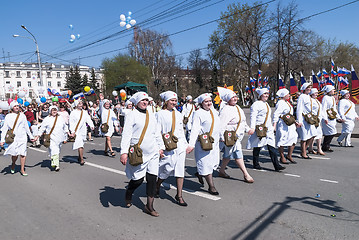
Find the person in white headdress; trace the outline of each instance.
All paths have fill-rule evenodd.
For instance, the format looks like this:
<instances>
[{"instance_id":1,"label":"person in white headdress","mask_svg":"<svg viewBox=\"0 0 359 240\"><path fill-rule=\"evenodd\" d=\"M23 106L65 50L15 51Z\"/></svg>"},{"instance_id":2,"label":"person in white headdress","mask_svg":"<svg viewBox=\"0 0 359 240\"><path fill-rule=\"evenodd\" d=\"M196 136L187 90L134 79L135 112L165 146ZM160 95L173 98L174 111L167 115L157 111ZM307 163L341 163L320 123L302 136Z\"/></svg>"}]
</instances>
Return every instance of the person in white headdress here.
<instances>
[{"instance_id":1,"label":"person in white headdress","mask_svg":"<svg viewBox=\"0 0 359 240\"><path fill-rule=\"evenodd\" d=\"M241 142L244 136L244 133L250 129L246 122L246 118L243 110L237 105L238 97L235 92L229 89L223 88L218 88L219 95L222 101L225 103L219 115L220 119L220 141L225 142L225 137L230 137L233 131L237 139L233 146L226 146L224 143L224 152L222 161L219 172L219 176L225 178L231 178L225 171L226 167L232 158L236 163L242 172L244 176L244 181L248 183L253 183L254 181L248 172L244 163L243 158L242 147Z\"/></svg>"},{"instance_id":2,"label":"person in white headdress","mask_svg":"<svg viewBox=\"0 0 359 240\"><path fill-rule=\"evenodd\" d=\"M50 115L45 118L41 124L38 134L35 139L39 138L44 132L49 135L51 131L50 139L49 154L51 158L51 167L56 171L60 171L59 162L59 157L62 144L67 138L64 134L69 134L68 128L64 120L58 113L58 107L54 106L49 107Z\"/></svg>"},{"instance_id":3,"label":"person in white headdress","mask_svg":"<svg viewBox=\"0 0 359 240\"><path fill-rule=\"evenodd\" d=\"M355 110L355 105L350 99L350 94L348 90L341 90L340 93L342 97L341 98L338 105L338 110L340 118L343 120L342 125L342 129L341 134L338 138L337 141L340 146L350 147L354 147L351 143L351 135L354 129L355 124L355 120L358 121L359 119L358 115Z\"/></svg>"},{"instance_id":4,"label":"person in white headdress","mask_svg":"<svg viewBox=\"0 0 359 240\"><path fill-rule=\"evenodd\" d=\"M156 212L153 206L154 200L156 193L156 184L159 168L159 158L164 156L162 151L165 149L158 124L154 114L152 114L148 108L149 100L148 94L144 92L137 92L132 96L130 100L135 105L135 109L126 117L121 141L121 155L120 159L122 164L126 165L126 176L130 179L125 196L126 206L129 207L132 205L132 196L134 192L142 183L145 177L147 182L146 187L147 203L144 208L145 212L155 217L159 216L158 212ZM138 143L146 122L146 118L148 118L148 126L144 135L140 148L142 151L142 157L143 163L136 166L130 165L128 157L130 146Z\"/></svg>"},{"instance_id":5,"label":"person in white headdress","mask_svg":"<svg viewBox=\"0 0 359 240\"><path fill-rule=\"evenodd\" d=\"M0 146L2 147L5 142L5 138L8 130L14 129L12 131L15 136L14 140L8 147L5 151L4 155L10 155L12 160L12 164L10 168L11 175L15 173L15 163L20 155L20 174L23 176L27 176L27 173L25 171L25 166L27 151L27 136L34 142L35 140L31 132L25 115L20 111L20 107L18 102L14 100L10 104L10 108L11 112L6 115L1 132ZM14 127L15 121L16 125Z\"/></svg>"},{"instance_id":6,"label":"person in white headdress","mask_svg":"<svg viewBox=\"0 0 359 240\"><path fill-rule=\"evenodd\" d=\"M111 138L114 132L114 131L118 132L119 122L115 113L111 108L111 105L109 100L104 98L103 103L103 108L101 112L101 127L103 124L107 124L108 128L108 132L102 132L100 126L100 131L103 136L105 136L105 146L104 155L106 156L110 156L114 157L116 155L112 148ZM110 151L110 153L107 152Z\"/></svg>"},{"instance_id":7,"label":"person in white headdress","mask_svg":"<svg viewBox=\"0 0 359 240\"><path fill-rule=\"evenodd\" d=\"M323 116L321 123L322 121L322 129L324 137L323 143L322 146L322 150L325 152L332 152L334 151L330 148L330 144L332 140L337 132L336 127L337 120L341 122L340 116L338 115L335 97L334 96L335 90L334 86L330 85L326 85L324 89L324 90L326 94L322 100Z\"/></svg>"},{"instance_id":8,"label":"person in white headdress","mask_svg":"<svg viewBox=\"0 0 359 240\"><path fill-rule=\"evenodd\" d=\"M178 98L176 93L172 91L167 91L160 94L160 96L164 103L163 109L157 112L156 116L158 124L161 129L162 138L166 138L167 139L171 137L171 134L177 138L177 148L170 150L164 150L164 157L160 159L159 166L159 171L157 185L157 196L159 196L159 192L162 182L170 176L176 177L177 189L177 193L175 197L176 202L181 206L187 206L187 204L184 200L182 196L182 192L184 179L185 159L186 155L187 142L184 134L182 118L182 114L176 110ZM173 113L174 115L175 123L173 121ZM174 129L172 129L173 123L174 125Z\"/></svg>"},{"instance_id":9,"label":"person in white headdress","mask_svg":"<svg viewBox=\"0 0 359 240\"><path fill-rule=\"evenodd\" d=\"M297 122L291 123L291 125L287 125L283 118L287 117L288 119L292 117L294 120L294 111L293 107L290 102L290 94L287 89L283 88L283 89L278 90L276 94L279 98L276 104L276 108L273 115L273 128L275 129L276 143L280 156L280 162L287 165L289 160L292 164L297 162L292 159L292 153L293 153L298 136L296 129ZM288 154L284 157L284 147L288 147Z\"/></svg>"},{"instance_id":10,"label":"person in white headdress","mask_svg":"<svg viewBox=\"0 0 359 240\"><path fill-rule=\"evenodd\" d=\"M186 139L188 140L192 126L193 118L194 113L196 109L193 103L192 96L190 95L189 94L186 98L186 102L183 106L182 114L183 116L183 120L185 125L186 131Z\"/></svg>"},{"instance_id":11,"label":"person in white headdress","mask_svg":"<svg viewBox=\"0 0 359 240\"><path fill-rule=\"evenodd\" d=\"M253 149L253 169L262 169L259 163L259 154L262 147L267 147L272 163L274 167L275 171L280 171L286 169L279 164L277 155L275 149L275 142L274 129L272 124L271 115L271 109L267 102L269 95L269 90L266 88L257 88L256 93L258 96L258 100L253 103L251 107L250 114L250 129L247 133L251 136L248 138L247 149ZM267 129L266 136L259 138L256 131L256 125L260 131L263 127L258 125L264 124Z\"/></svg>"},{"instance_id":12,"label":"person in white headdress","mask_svg":"<svg viewBox=\"0 0 359 240\"><path fill-rule=\"evenodd\" d=\"M125 104L125 108L123 109L121 109L121 113L124 117L124 122L126 118L131 111L132 113L133 108L133 104L130 100L126 100Z\"/></svg>"},{"instance_id":13,"label":"person in white headdress","mask_svg":"<svg viewBox=\"0 0 359 240\"><path fill-rule=\"evenodd\" d=\"M220 122L218 112L213 108L212 103L212 98L210 93L203 93L196 99L201 108L194 113L193 120L192 129L190 134L189 145L186 151L188 155L191 152L195 149L195 157L198 173L196 173L200 183L203 184L202 176L205 178L209 187L208 192L213 195L217 195L219 194L214 185L213 180L213 170L217 169L219 162L220 155L219 146L219 136ZM212 144L212 150L203 150L198 139L199 135L210 133L211 127L213 125L211 136L214 140ZM203 137L207 137L209 135L203 135Z\"/></svg>"},{"instance_id":14,"label":"person in white headdress","mask_svg":"<svg viewBox=\"0 0 359 240\"><path fill-rule=\"evenodd\" d=\"M153 98L149 96L149 98L148 111L149 109L151 113L156 113L156 110L154 104Z\"/></svg>"},{"instance_id":15,"label":"person in white headdress","mask_svg":"<svg viewBox=\"0 0 359 240\"><path fill-rule=\"evenodd\" d=\"M307 153L307 148L313 144L314 139L317 134L317 131L315 125L310 123L305 120L304 115L310 116L313 115L313 104L314 100L310 97L309 92L310 94L312 87L312 83L307 82L302 85L301 90L303 92L299 97L297 103L297 112L296 110L297 120L300 124L300 128L298 128L298 134L301 141L301 157L305 159L312 159Z\"/></svg>"},{"instance_id":16,"label":"person in white headdress","mask_svg":"<svg viewBox=\"0 0 359 240\"><path fill-rule=\"evenodd\" d=\"M318 94L318 90L316 88L312 88L310 94L311 97L313 101L313 115L317 115L319 120L319 124L316 128L317 131L316 136L314 139L314 140L311 145L308 146L308 152L312 154L324 155L326 154L322 151L321 144L323 136L322 127L321 128L322 111L322 106L320 102L317 99ZM318 151L314 151L314 141L316 142L317 150Z\"/></svg>"},{"instance_id":17,"label":"person in white headdress","mask_svg":"<svg viewBox=\"0 0 359 240\"><path fill-rule=\"evenodd\" d=\"M86 110L83 110L83 102L80 100L75 100L74 103L74 110L71 112L69 120L69 129L71 133L69 136L71 137L75 137L75 140L73 144L73 150L78 150L78 162L79 162L82 167L85 163L83 158L84 146L84 141L86 140L87 130L86 122L90 127L92 131L94 129L94 125L91 119L91 118Z\"/></svg>"}]
</instances>

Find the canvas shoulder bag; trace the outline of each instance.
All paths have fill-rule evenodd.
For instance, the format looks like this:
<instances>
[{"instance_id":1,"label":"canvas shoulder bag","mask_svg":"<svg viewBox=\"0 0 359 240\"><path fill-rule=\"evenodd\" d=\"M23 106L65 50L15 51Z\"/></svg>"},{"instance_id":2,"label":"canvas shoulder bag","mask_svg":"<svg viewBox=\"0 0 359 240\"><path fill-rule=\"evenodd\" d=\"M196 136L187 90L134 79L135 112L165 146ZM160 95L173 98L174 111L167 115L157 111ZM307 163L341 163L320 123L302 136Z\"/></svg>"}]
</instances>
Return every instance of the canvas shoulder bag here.
<instances>
[{"instance_id":1,"label":"canvas shoulder bag","mask_svg":"<svg viewBox=\"0 0 359 240\"><path fill-rule=\"evenodd\" d=\"M238 106L236 106L236 108L238 112L239 117L239 121L238 123L235 131L230 131L226 130L224 133L224 142L227 147L232 147L234 145L238 138L236 134L237 131L241 122L241 115Z\"/></svg>"},{"instance_id":2,"label":"canvas shoulder bag","mask_svg":"<svg viewBox=\"0 0 359 240\"><path fill-rule=\"evenodd\" d=\"M267 136L267 132L268 128L266 127L266 123L268 118L269 112L269 108L268 103L266 103L267 111L265 120L263 124L257 125L256 126L255 131L257 135L260 139Z\"/></svg>"},{"instance_id":3,"label":"canvas shoulder bag","mask_svg":"<svg viewBox=\"0 0 359 240\"><path fill-rule=\"evenodd\" d=\"M335 102L334 97L332 97L333 103L333 107L326 110L328 117L329 120L333 120L336 119L337 115L337 113L334 108L335 106Z\"/></svg>"},{"instance_id":4,"label":"canvas shoulder bag","mask_svg":"<svg viewBox=\"0 0 359 240\"><path fill-rule=\"evenodd\" d=\"M83 114L83 110L81 110L80 118L75 128L74 132L75 134L77 130L82 119ZM71 142L75 142L76 136L76 135L73 137L69 137L68 141Z\"/></svg>"},{"instance_id":5,"label":"canvas shoulder bag","mask_svg":"<svg viewBox=\"0 0 359 240\"><path fill-rule=\"evenodd\" d=\"M201 147L204 151L207 151L212 150L214 141L214 138L212 136L214 124L214 118L212 110L210 108L209 112L210 111L212 121L211 125L210 132L207 132L198 136L198 139L200 143Z\"/></svg>"},{"instance_id":6,"label":"canvas shoulder bag","mask_svg":"<svg viewBox=\"0 0 359 240\"><path fill-rule=\"evenodd\" d=\"M54 129L57 122L58 115L56 115L54 123L49 133L50 134L44 134L43 145L47 148L49 148L50 144L50 141L51 135Z\"/></svg>"},{"instance_id":7,"label":"canvas shoulder bag","mask_svg":"<svg viewBox=\"0 0 359 240\"><path fill-rule=\"evenodd\" d=\"M348 113L351 109L353 105L351 101L348 101L352 104L351 105L348 109L344 114L344 116L348 114Z\"/></svg>"},{"instance_id":8,"label":"canvas shoulder bag","mask_svg":"<svg viewBox=\"0 0 359 240\"><path fill-rule=\"evenodd\" d=\"M313 104L312 99L310 96L311 106L311 112L307 114L302 113L303 116L306 122L311 125L315 125L317 122L317 121L313 114L312 109Z\"/></svg>"},{"instance_id":9,"label":"canvas shoulder bag","mask_svg":"<svg viewBox=\"0 0 359 240\"><path fill-rule=\"evenodd\" d=\"M296 121L294 116L291 113L290 115L290 110L288 113L281 116L281 119L284 121L286 125L290 126L296 122L294 121ZM286 101L284 100L288 105L291 111L292 106Z\"/></svg>"},{"instance_id":10,"label":"canvas shoulder bag","mask_svg":"<svg viewBox=\"0 0 359 240\"><path fill-rule=\"evenodd\" d=\"M193 104L190 112L188 116L183 118L183 124L186 125L188 123L189 119L189 118L191 115L193 111L194 107Z\"/></svg>"},{"instance_id":11,"label":"canvas shoulder bag","mask_svg":"<svg viewBox=\"0 0 359 240\"><path fill-rule=\"evenodd\" d=\"M6 144L10 144L14 142L15 134L13 132L16 125L19 117L20 115L20 113L18 113L14 123L13 128L8 130L5 136L5 142Z\"/></svg>"},{"instance_id":12,"label":"canvas shoulder bag","mask_svg":"<svg viewBox=\"0 0 359 240\"><path fill-rule=\"evenodd\" d=\"M129 149L128 154L129 160L129 164L133 166L137 166L143 163L143 155L142 150L140 147L147 129L149 121L149 114L147 109L146 111L146 117L145 124L140 136L138 143L130 146Z\"/></svg>"},{"instance_id":13,"label":"canvas shoulder bag","mask_svg":"<svg viewBox=\"0 0 359 240\"><path fill-rule=\"evenodd\" d=\"M101 127L101 132L103 133L107 133L109 129L109 125L108 125L110 114L111 113L110 110L110 108L108 111L107 122L102 124Z\"/></svg>"},{"instance_id":14,"label":"canvas shoulder bag","mask_svg":"<svg viewBox=\"0 0 359 240\"><path fill-rule=\"evenodd\" d=\"M170 132L162 134L162 138L166 149L166 151L170 151L176 149L177 147L178 138L175 136L174 135L176 119L175 118L175 111L173 108L172 113L172 127Z\"/></svg>"}]
</instances>

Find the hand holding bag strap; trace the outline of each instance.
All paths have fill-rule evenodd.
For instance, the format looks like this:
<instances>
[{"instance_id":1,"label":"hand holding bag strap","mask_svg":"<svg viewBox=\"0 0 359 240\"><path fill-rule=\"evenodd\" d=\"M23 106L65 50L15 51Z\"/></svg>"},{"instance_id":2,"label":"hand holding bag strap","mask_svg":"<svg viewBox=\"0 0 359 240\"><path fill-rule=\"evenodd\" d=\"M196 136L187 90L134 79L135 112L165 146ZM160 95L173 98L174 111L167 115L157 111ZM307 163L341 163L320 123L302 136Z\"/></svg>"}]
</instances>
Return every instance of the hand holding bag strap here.
<instances>
[{"instance_id":1,"label":"hand holding bag strap","mask_svg":"<svg viewBox=\"0 0 359 240\"><path fill-rule=\"evenodd\" d=\"M176 123L175 119L176 121L175 116L175 111L176 110L172 109L172 126L171 131L173 135L175 130L175 124Z\"/></svg>"},{"instance_id":2,"label":"hand holding bag strap","mask_svg":"<svg viewBox=\"0 0 359 240\"><path fill-rule=\"evenodd\" d=\"M11 128L11 133L13 133L15 127L17 122L20 115L20 113L18 113L16 118L12 129Z\"/></svg>"},{"instance_id":3,"label":"hand holding bag strap","mask_svg":"<svg viewBox=\"0 0 359 240\"><path fill-rule=\"evenodd\" d=\"M209 134L211 137L212 135L214 124L214 118L212 110L210 108L210 112L212 120L211 126Z\"/></svg>"},{"instance_id":4,"label":"hand holding bag strap","mask_svg":"<svg viewBox=\"0 0 359 240\"><path fill-rule=\"evenodd\" d=\"M138 146L139 148L142 142L148 126L149 120L149 114L147 110L146 111L146 116L145 125L141 133L138 143Z\"/></svg>"},{"instance_id":5,"label":"hand holding bag strap","mask_svg":"<svg viewBox=\"0 0 359 240\"><path fill-rule=\"evenodd\" d=\"M236 106L236 108L238 112L239 117L239 121L236 128L235 133L236 133L240 125L241 121L241 116L238 106Z\"/></svg>"},{"instance_id":6,"label":"hand holding bag strap","mask_svg":"<svg viewBox=\"0 0 359 240\"><path fill-rule=\"evenodd\" d=\"M81 110L80 118L78 122L74 131L76 133L77 130L82 119L83 114L83 110Z\"/></svg>"},{"instance_id":7,"label":"hand holding bag strap","mask_svg":"<svg viewBox=\"0 0 359 240\"><path fill-rule=\"evenodd\" d=\"M56 115L55 120L53 126L50 131L49 135L51 136L52 133L54 129L57 122L58 115Z\"/></svg>"}]
</instances>

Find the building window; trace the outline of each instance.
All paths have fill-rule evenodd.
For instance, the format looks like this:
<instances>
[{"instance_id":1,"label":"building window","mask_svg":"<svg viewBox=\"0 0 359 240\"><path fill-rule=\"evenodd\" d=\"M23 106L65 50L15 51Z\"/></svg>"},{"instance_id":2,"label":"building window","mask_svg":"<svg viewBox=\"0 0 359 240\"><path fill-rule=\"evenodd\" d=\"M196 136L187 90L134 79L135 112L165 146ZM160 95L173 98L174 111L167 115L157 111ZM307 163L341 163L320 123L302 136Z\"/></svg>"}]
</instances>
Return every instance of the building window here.
<instances>
[{"instance_id":1,"label":"building window","mask_svg":"<svg viewBox=\"0 0 359 240\"><path fill-rule=\"evenodd\" d=\"M28 87L31 87L31 81L28 81Z\"/></svg>"},{"instance_id":2,"label":"building window","mask_svg":"<svg viewBox=\"0 0 359 240\"><path fill-rule=\"evenodd\" d=\"M5 71L5 77L9 78L10 76L10 75L9 71Z\"/></svg>"},{"instance_id":3,"label":"building window","mask_svg":"<svg viewBox=\"0 0 359 240\"><path fill-rule=\"evenodd\" d=\"M51 72L47 72L47 78L51 78Z\"/></svg>"},{"instance_id":4,"label":"building window","mask_svg":"<svg viewBox=\"0 0 359 240\"><path fill-rule=\"evenodd\" d=\"M41 73L37 72L37 77L40 78L40 74Z\"/></svg>"},{"instance_id":5,"label":"building window","mask_svg":"<svg viewBox=\"0 0 359 240\"><path fill-rule=\"evenodd\" d=\"M21 87L21 81L17 81L17 87Z\"/></svg>"},{"instance_id":6,"label":"building window","mask_svg":"<svg viewBox=\"0 0 359 240\"><path fill-rule=\"evenodd\" d=\"M10 81L6 81L6 84L10 84Z\"/></svg>"},{"instance_id":7,"label":"building window","mask_svg":"<svg viewBox=\"0 0 359 240\"><path fill-rule=\"evenodd\" d=\"M61 87L61 82L59 80L57 83L57 87Z\"/></svg>"},{"instance_id":8,"label":"building window","mask_svg":"<svg viewBox=\"0 0 359 240\"><path fill-rule=\"evenodd\" d=\"M51 81L48 81L48 87L51 87Z\"/></svg>"},{"instance_id":9,"label":"building window","mask_svg":"<svg viewBox=\"0 0 359 240\"><path fill-rule=\"evenodd\" d=\"M16 77L19 78L21 77L21 75L20 71L16 71Z\"/></svg>"},{"instance_id":10,"label":"building window","mask_svg":"<svg viewBox=\"0 0 359 240\"><path fill-rule=\"evenodd\" d=\"M29 71L27 71L27 78L31 78L31 72Z\"/></svg>"},{"instance_id":11,"label":"building window","mask_svg":"<svg viewBox=\"0 0 359 240\"><path fill-rule=\"evenodd\" d=\"M60 73L61 72L57 72L57 78L61 78Z\"/></svg>"}]
</instances>

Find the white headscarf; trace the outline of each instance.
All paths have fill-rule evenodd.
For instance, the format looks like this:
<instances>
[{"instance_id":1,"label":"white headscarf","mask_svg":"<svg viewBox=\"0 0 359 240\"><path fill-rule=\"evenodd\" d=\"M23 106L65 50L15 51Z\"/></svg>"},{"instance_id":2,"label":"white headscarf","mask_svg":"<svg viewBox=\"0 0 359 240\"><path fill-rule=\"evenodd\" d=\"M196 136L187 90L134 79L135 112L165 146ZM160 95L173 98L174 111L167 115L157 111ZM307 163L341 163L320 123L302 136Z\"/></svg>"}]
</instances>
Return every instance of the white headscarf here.
<instances>
[{"instance_id":1,"label":"white headscarf","mask_svg":"<svg viewBox=\"0 0 359 240\"><path fill-rule=\"evenodd\" d=\"M131 104L133 103L129 100L128 99L125 103L125 107L126 107L130 104Z\"/></svg>"},{"instance_id":2,"label":"white headscarf","mask_svg":"<svg viewBox=\"0 0 359 240\"><path fill-rule=\"evenodd\" d=\"M315 93L318 93L318 89L316 88L312 88L310 94L311 95Z\"/></svg>"},{"instance_id":3,"label":"white headscarf","mask_svg":"<svg viewBox=\"0 0 359 240\"><path fill-rule=\"evenodd\" d=\"M255 90L258 95L258 98L261 98L259 97L265 93L269 93L269 90L266 88L258 88Z\"/></svg>"},{"instance_id":4,"label":"white headscarf","mask_svg":"<svg viewBox=\"0 0 359 240\"><path fill-rule=\"evenodd\" d=\"M171 91L167 91L162 93L161 92L160 96L165 103L167 101L174 98L177 99L177 94L175 92Z\"/></svg>"},{"instance_id":5,"label":"white headscarf","mask_svg":"<svg viewBox=\"0 0 359 240\"><path fill-rule=\"evenodd\" d=\"M191 95L190 95L189 94L186 98L187 101L193 98L192 97Z\"/></svg>"},{"instance_id":6,"label":"white headscarf","mask_svg":"<svg viewBox=\"0 0 359 240\"><path fill-rule=\"evenodd\" d=\"M58 107L53 105L49 107L49 112L53 111L52 110L52 109L56 109L58 112Z\"/></svg>"},{"instance_id":7,"label":"white headscarf","mask_svg":"<svg viewBox=\"0 0 359 240\"><path fill-rule=\"evenodd\" d=\"M277 96L281 98L282 98L289 94L289 91L287 89L283 88L283 89L278 90L276 93Z\"/></svg>"},{"instance_id":8,"label":"white headscarf","mask_svg":"<svg viewBox=\"0 0 359 240\"><path fill-rule=\"evenodd\" d=\"M325 88L325 92L328 93L336 88L333 87L335 86L330 85L326 85Z\"/></svg>"},{"instance_id":9,"label":"white headscarf","mask_svg":"<svg viewBox=\"0 0 359 240\"><path fill-rule=\"evenodd\" d=\"M204 93L202 94L195 99L197 99L197 103L201 104L205 99L213 97L212 96L212 94L210 93Z\"/></svg>"},{"instance_id":10,"label":"white headscarf","mask_svg":"<svg viewBox=\"0 0 359 240\"><path fill-rule=\"evenodd\" d=\"M10 104L10 109L12 110L15 106L19 106L19 103L15 100L13 100Z\"/></svg>"},{"instance_id":11,"label":"white headscarf","mask_svg":"<svg viewBox=\"0 0 359 240\"><path fill-rule=\"evenodd\" d=\"M347 90L342 90L341 89L340 94L343 96L348 93L350 92Z\"/></svg>"},{"instance_id":12,"label":"white headscarf","mask_svg":"<svg viewBox=\"0 0 359 240\"><path fill-rule=\"evenodd\" d=\"M138 92L134 94L130 99L131 102L135 105L137 105L141 100L145 99L149 99L149 97L147 93L145 92Z\"/></svg>"},{"instance_id":13,"label":"white headscarf","mask_svg":"<svg viewBox=\"0 0 359 240\"><path fill-rule=\"evenodd\" d=\"M300 90L303 91L307 88L313 84L309 82L305 82L301 87Z\"/></svg>"},{"instance_id":14,"label":"white headscarf","mask_svg":"<svg viewBox=\"0 0 359 240\"><path fill-rule=\"evenodd\" d=\"M221 87L218 87L217 89L220 97L223 101L227 102L232 98L237 95L236 94L233 90L232 92L232 90Z\"/></svg>"},{"instance_id":15,"label":"white headscarf","mask_svg":"<svg viewBox=\"0 0 359 240\"><path fill-rule=\"evenodd\" d=\"M76 106L82 101L80 100L75 100L73 103L74 107L78 107Z\"/></svg>"}]
</instances>

